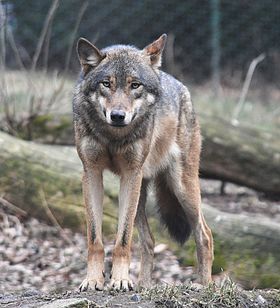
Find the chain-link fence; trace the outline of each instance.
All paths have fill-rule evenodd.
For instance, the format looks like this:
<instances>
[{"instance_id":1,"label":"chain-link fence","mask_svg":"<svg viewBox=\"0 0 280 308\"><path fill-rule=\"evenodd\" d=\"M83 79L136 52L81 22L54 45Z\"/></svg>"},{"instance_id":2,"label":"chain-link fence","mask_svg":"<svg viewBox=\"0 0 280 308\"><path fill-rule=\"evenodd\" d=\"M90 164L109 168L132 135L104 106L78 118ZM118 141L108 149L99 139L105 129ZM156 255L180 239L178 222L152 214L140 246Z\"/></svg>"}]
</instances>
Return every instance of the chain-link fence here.
<instances>
[{"instance_id":1,"label":"chain-link fence","mask_svg":"<svg viewBox=\"0 0 280 308\"><path fill-rule=\"evenodd\" d=\"M183 74L185 78L191 81L200 82L213 78L218 83L227 76L238 71L244 75L253 59L264 52L266 56L265 61L259 65L258 71L265 80L279 85L280 55L280 0L238 0L234 1L226 0L201 0L197 1L159 0L139 0L135 1L123 0L106 1L98 0L85 2L80 0L61 0L48 26L38 64L62 69L69 64L72 71L77 71L77 61L73 53L72 43L81 35L91 40L99 47L104 47L111 44L120 43L132 44L139 47L143 47L164 32L170 36L167 54L167 70L177 74ZM33 56L36 51L36 47L49 10L53 2L52 0L8 0L2 1L6 19L2 15L1 26L7 25L11 28L17 46L25 65L31 65ZM16 67L17 62L9 44L7 41L6 56L6 62L11 67ZM70 48L73 54L67 58Z\"/></svg>"}]
</instances>

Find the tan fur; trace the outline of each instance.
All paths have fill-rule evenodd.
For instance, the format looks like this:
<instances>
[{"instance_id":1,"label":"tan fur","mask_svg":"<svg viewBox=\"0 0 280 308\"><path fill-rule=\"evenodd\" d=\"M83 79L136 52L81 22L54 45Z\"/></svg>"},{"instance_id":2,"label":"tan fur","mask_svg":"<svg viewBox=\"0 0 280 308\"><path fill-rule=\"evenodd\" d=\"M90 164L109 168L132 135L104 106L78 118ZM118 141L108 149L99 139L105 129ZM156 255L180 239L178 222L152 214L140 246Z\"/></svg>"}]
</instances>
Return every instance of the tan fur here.
<instances>
[{"instance_id":1,"label":"tan fur","mask_svg":"<svg viewBox=\"0 0 280 308\"><path fill-rule=\"evenodd\" d=\"M149 177L153 176L158 173L161 169L165 168L173 157L179 154L179 150L178 146L176 142L177 124L176 119L172 116L165 116L167 117L162 117L161 121L157 122L154 129L151 141L150 150L145 162L143 166L144 176Z\"/></svg>"}]
</instances>

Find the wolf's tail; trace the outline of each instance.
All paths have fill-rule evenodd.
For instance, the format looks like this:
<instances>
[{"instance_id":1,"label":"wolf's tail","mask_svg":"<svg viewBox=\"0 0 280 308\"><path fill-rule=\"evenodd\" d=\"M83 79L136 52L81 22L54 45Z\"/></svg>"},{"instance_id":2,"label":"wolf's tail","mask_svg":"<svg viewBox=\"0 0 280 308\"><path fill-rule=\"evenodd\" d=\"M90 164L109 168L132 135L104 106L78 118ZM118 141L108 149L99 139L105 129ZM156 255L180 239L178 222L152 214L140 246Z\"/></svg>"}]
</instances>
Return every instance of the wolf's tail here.
<instances>
[{"instance_id":1,"label":"wolf's tail","mask_svg":"<svg viewBox=\"0 0 280 308\"><path fill-rule=\"evenodd\" d=\"M160 215L163 222L166 226L170 235L178 242L183 245L189 237L192 230L188 218L183 209L180 203L174 193L170 188L163 173L156 178L155 182L156 194L158 205Z\"/></svg>"}]
</instances>

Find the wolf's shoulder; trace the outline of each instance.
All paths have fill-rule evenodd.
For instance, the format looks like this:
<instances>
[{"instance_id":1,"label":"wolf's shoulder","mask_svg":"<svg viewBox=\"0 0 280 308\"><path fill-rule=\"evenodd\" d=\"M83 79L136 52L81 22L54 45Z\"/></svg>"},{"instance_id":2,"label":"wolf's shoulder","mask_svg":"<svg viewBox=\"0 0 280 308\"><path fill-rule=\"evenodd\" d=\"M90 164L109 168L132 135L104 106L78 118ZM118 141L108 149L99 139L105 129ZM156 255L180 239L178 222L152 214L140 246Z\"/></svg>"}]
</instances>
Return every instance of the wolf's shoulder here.
<instances>
[{"instance_id":1,"label":"wolf's shoulder","mask_svg":"<svg viewBox=\"0 0 280 308\"><path fill-rule=\"evenodd\" d=\"M166 97L170 98L173 100L178 101L182 99L183 97L188 100L190 100L190 94L188 89L186 85L185 85L174 77L166 72L160 71L160 82L162 90L163 96Z\"/></svg>"}]
</instances>

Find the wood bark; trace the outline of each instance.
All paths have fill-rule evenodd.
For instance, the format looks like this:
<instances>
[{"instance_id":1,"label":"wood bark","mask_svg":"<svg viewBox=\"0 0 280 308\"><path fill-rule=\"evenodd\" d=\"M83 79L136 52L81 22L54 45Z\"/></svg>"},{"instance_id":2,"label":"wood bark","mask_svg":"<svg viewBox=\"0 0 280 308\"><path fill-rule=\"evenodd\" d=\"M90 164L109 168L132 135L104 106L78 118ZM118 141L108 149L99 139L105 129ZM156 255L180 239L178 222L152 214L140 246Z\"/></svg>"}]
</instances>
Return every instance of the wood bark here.
<instances>
[{"instance_id":1,"label":"wood bark","mask_svg":"<svg viewBox=\"0 0 280 308\"><path fill-rule=\"evenodd\" d=\"M200 120L203 139L203 145L201 157L201 164L200 171L201 177L225 181L248 187L264 193L269 196L280 197L280 134L276 132L266 132L260 129L255 129L239 126L235 126L217 117L212 117L200 115Z\"/></svg>"}]
</instances>

